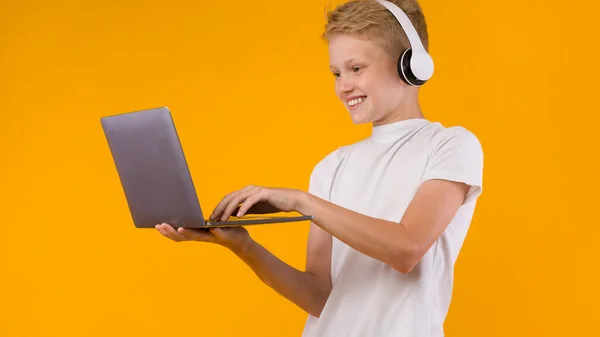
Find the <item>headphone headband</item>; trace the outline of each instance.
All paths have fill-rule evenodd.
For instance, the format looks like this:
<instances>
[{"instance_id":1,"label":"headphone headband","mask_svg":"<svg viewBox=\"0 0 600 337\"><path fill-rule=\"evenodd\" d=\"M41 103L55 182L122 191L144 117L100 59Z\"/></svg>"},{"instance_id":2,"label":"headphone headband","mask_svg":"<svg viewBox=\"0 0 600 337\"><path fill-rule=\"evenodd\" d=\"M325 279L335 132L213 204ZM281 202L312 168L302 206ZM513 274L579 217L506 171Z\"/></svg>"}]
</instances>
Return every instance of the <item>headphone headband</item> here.
<instances>
[{"instance_id":1,"label":"headphone headband","mask_svg":"<svg viewBox=\"0 0 600 337\"><path fill-rule=\"evenodd\" d=\"M426 52L425 49L417 32L410 20L403 10L393 3L383 0L375 0L378 2L389 10L397 20L400 24L407 36L410 44L412 48L415 52Z\"/></svg>"},{"instance_id":2,"label":"headphone headband","mask_svg":"<svg viewBox=\"0 0 600 337\"><path fill-rule=\"evenodd\" d=\"M433 74L434 67L432 58L425 49L417 32L410 20L404 11L392 2L383 0L375 0L392 13L403 29L409 41L411 48L403 54L401 62L407 62L408 69L416 79L412 81L408 80L414 85L420 85L429 79ZM404 60L405 54L408 54L407 60ZM421 84L416 84L413 82L418 82Z\"/></svg>"}]
</instances>

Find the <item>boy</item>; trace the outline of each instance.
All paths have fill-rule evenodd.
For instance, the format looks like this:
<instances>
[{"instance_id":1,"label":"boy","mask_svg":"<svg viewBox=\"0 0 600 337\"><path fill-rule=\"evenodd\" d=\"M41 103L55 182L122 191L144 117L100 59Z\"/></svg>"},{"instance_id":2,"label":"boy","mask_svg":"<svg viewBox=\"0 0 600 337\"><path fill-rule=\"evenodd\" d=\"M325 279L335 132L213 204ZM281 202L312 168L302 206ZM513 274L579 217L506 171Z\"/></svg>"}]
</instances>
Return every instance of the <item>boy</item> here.
<instances>
[{"instance_id":1,"label":"boy","mask_svg":"<svg viewBox=\"0 0 600 337\"><path fill-rule=\"evenodd\" d=\"M324 36L329 45L330 67L335 79L336 92L355 123L373 123L372 135L365 140L336 149L316 165L311 175L308 193L292 189L249 186L226 196L211 214L212 219L262 212L294 211L315 216L309 231L306 271L300 271L283 262L253 240L244 228L213 229L209 232L181 228L177 230L166 224L156 225L162 234L176 241L193 240L217 243L227 247L241 258L261 280L309 314L302 336L444 336L443 325L451 298L454 264L467 232L482 185L483 154L479 141L472 133L461 127L445 127L424 118L418 103L418 87L401 80L397 66L400 55L411 46L400 24L382 3L372 0L354 0L340 6L329 14ZM428 44L426 24L419 5L413 0L394 0L395 4L408 15L426 49Z\"/></svg>"}]
</instances>

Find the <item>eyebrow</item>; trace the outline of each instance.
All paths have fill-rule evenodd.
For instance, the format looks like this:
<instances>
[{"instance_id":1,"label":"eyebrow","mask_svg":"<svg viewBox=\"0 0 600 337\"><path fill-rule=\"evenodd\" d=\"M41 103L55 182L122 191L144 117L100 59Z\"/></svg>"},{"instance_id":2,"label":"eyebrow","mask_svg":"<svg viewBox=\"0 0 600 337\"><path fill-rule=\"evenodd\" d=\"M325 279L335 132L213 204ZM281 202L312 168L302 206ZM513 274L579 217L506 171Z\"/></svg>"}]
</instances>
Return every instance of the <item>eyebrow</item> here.
<instances>
[{"instance_id":1,"label":"eyebrow","mask_svg":"<svg viewBox=\"0 0 600 337\"><path fill-rule=\"evenodd\" d=\"M356 61L356 59L355 58L351 58L351 59L345 61L344 64L345 65L352 64L350 63L355 63ZM329 65L330 70L331 68L335 68L334 67L333 65Z\"/></svg>"}]
</instances>

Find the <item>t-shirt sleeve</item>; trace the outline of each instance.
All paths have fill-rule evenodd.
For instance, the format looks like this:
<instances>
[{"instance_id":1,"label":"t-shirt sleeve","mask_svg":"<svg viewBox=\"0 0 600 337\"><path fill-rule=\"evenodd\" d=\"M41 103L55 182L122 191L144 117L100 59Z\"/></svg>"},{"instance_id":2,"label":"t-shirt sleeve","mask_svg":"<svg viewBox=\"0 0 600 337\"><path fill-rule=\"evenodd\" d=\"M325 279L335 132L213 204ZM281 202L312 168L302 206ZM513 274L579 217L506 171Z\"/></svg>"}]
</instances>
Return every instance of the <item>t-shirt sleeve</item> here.
<instances>
[{"instance_id":1,"label":"t-shirt sleeve","mask_svg":"<svg viewBox=\"0 0 600 337\"><path fill-rule=\"evenodd\" d=\"M461 182L471 186L464 202L466 204L476 200L482 192L483 166L483 152L481 144L476 136L471 132L463 128L445 130L452 131L452 135L444 139L435 147L427 165L423 180L438 179ZM458 129L460 132L453 132Z\"/></svg>"},{"instance_id":2,"label":"t-shirt sleeve","mask_svg":"<svg viewBox=\"0 0 600 337\"><path fill-rule=\"evenodd\" d=\"M342 158L345 147L341 147L325 156L321 161L316 164L311 173L309 181L308 193L309 193L325 200L330 200L330 190L333 178Z\"/></svg>"},{"instance_id":3,"label":"t-shirt sleeve","mask_svg":"<svg viewBox=\"0 0 600 337\"><path fill-rule=\"evenodd\" d=\"M322 165L323 164L319 163L313 169L310 176L309 182L308 193L313 195L322 199L326 199L326 194L325 194L323 185L324 175Z\"/></svg>"}]
</instances>

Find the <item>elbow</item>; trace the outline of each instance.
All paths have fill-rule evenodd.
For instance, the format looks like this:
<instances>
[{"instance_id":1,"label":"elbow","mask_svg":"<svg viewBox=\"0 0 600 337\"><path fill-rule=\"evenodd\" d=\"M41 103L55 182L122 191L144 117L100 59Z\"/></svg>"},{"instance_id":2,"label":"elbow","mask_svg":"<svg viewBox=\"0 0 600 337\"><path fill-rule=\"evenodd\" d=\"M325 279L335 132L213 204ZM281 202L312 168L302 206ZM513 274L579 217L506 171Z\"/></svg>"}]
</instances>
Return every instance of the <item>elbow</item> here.
<instances>
[{"instance_id":1,"label":"elbow","mask_svg":"<svg viewBox=\"0 0 600 337\"><path fill-rule=\"evenodd\" d=\"M311 310L307 313L310 314L310 315L316 318L319 318L322 312L323 307L320 308Z\"/></svg>"},{"instance_id":2,"label":"elbow","mask_svg":"<svg viewBox=\"0 0 600 337\"><path fill-rule=\"evenodd\" d=\"M306 312L310 315L316 317L314 318L319 318L325 306L331 292L331 286L327 287L316 288L311 297L311 301L307 307Z\"/></svg>"},{"instance_id":3,"label":"elbow","mask_svg":"<svg viewBox=\"0 0 600 337\"><path fill-rule=\"evenodd\" d=\"M322 300L316 303L308 310L307 311L309 315L316 317L314 318L319 318L323 310L325 305L326 299L323 302Z\"/></svg>"},{"instance_id":4,"label":"elbow","mask_svg":"<svg viewBox=\"0 0 600 337\"><path fill-rule=\"evenodd\" d=\"M421 250L416 247L410 247L401 250L395 254L393 261L391 264L392 268L399 272L403 274L407 274L412 272L412 271L420 261L423 255L421 252Z\"/></svg>"},{"instance_id":5,"label":"elbow","mask_svg":"<svg viewBox=\"0 0 600 337\"><path fill-rule=\"evenodd\" d=\"M406 263L396 264L392 266L395 270L402 274L409 274L414 268L417 264L418 262L416 263Z\"/></svg>"}]
</instances>

